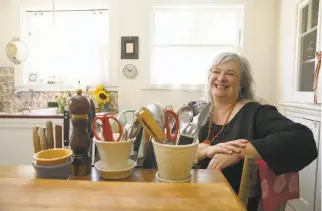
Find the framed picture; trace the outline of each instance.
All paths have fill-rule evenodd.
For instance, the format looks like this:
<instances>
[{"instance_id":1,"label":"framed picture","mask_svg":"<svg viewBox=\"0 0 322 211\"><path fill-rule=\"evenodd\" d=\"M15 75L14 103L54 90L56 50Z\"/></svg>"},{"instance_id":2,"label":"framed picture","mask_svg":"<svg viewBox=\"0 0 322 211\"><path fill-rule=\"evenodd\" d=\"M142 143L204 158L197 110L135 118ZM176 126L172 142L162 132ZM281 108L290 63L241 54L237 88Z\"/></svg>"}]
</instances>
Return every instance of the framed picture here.
<instances>
[{"instance_id":1,"label":"framed picture","mask_svg":"<svg viewBox=\"0 0 322 211\"><path fill-rule=\"evenodd\" d=\"M126 37L121 37L121 59L138 59L139 51L138 46L139 48L139 39L137 36L131 37L133 36L129 37L128 36Z\"/></svg>"}]
</instances>

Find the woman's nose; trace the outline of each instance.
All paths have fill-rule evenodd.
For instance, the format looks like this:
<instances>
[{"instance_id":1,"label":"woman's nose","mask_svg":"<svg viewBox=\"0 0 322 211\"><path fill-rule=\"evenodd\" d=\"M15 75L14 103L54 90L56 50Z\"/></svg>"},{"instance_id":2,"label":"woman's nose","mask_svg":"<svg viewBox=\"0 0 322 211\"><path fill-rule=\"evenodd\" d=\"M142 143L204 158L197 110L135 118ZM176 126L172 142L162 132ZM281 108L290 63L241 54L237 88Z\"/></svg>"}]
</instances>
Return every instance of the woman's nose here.
<instances>
[{"instance_id":1,"label":"woman's nose","mask_svg":"<svg viewBox=\"0 0 322 211\"><path fill-rule=\"evenodd\" d=\"M217 80L220 81L224 81L225 79L225 75L224 74L220 74L219 76L218 74Z\"/></svg>"}]
</instances>

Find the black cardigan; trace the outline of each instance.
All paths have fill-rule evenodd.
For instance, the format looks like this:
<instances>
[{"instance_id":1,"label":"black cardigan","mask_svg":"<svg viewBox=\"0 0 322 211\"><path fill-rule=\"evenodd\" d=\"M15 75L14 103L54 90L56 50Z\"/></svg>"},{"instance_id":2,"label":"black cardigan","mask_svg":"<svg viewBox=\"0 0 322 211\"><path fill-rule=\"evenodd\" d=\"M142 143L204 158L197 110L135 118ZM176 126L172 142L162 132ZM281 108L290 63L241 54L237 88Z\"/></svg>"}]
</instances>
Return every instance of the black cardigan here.
<instances>
[{"instance_id":1,"label":"black cardigan","mask_svg":"<svg viewBox=\"0 0 322 211\"><path fill-rule=\"evenodd\" d=\"M299 171L308 165L317 158L317 147L311 130L307 127L301 124L293 122L280 114L274 106L268 105L262 105L256 102L249 102L241 108L241 109L227 125L223 131L215 141L213 141L212 145L223 142L239 139L246 139L250 141L271 169L278 175L286 173ZM221 170L236 192L238 194L243 165L243 161L240 161L239 163ZM207 138L209 121L200 130L199 137L200 143ZM212 122L211 139L221 129L221 125L217 125ZM200 168L207 168L211 159L207 158L199 162Z\"/></svg>"}]
</instances>

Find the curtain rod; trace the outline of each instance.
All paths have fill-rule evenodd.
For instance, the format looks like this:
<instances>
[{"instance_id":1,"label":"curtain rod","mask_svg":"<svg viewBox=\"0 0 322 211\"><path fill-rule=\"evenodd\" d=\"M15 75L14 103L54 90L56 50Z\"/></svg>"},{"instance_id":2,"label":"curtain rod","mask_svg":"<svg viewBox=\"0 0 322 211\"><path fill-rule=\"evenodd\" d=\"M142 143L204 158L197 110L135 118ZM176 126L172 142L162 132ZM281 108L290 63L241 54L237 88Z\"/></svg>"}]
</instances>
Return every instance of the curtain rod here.
<instances>
[{"instance_id":1,"label":"curtain rod","mask_svg":"<svg viewBox=\"0 0 322 211\"><path fill-rule=\"evenodd\" d=\"M85 9L83 10L55 10L55 12L71 12L75 11L73 12L77 11L75 12L88 11L108 11L108 9ZM53 10L35 10L37 11L30 10L25 11L28 12L53 12Z\"/></svg>"}]
</instances>

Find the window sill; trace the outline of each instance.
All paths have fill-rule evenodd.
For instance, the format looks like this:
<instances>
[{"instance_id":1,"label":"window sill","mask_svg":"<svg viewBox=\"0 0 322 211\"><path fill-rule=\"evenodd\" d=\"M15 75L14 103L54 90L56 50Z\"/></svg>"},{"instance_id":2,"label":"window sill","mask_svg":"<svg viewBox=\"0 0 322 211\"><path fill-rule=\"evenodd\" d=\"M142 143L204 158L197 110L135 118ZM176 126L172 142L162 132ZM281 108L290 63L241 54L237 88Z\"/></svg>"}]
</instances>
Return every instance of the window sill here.
<instances>
[{"instance_id":1,"label":"window sill","mask_svg":"<svg viewBox=\"0 0 322 211\"><path fill-rule=\"evenodd\" d=\"M57 91L76 91L77 87L76 85L63 85L53 84L49 85L45 84L42 85L38 84L24 84L22 85L16 85L15 88L16 92L23 91L27 91L31 90L36 91L50 92ZM105 85L104 87L109 91L118 91L118 85ZM91 91L95 89L95 87L94 86L90 86L89 89ZM81 86L82 90L83 89L86 87Z\"/></svg>"},{"instance_id":2,"label":"window sill","mask_svg":"<svg viewBox=\"0 0 322 211\"><path fill-rule=\"evenodd\" d=\"M146 85L142 87L141 86L141 90L154 90L171 91L185 91L200 92L204 92L205 90L205 85L169 85L163 84L161 85Z\"/></svg>"}]
</instances>

